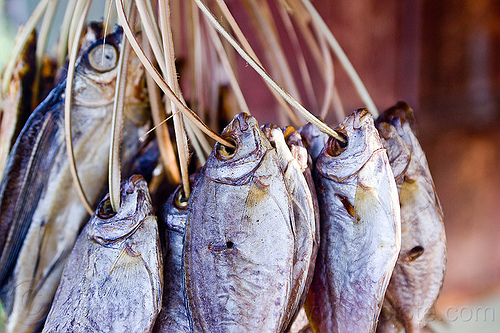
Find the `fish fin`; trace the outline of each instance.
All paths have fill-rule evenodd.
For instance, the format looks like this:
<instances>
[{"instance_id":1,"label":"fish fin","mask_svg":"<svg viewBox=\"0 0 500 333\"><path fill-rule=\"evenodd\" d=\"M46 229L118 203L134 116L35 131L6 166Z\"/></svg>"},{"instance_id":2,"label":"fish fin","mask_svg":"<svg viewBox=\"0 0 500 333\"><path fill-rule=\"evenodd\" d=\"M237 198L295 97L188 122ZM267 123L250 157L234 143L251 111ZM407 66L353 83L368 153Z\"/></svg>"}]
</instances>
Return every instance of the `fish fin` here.
<instances>
[{"instance_id":1,"label":"fish fin","mask_svg":"<svg viewBox=\"0 0 500 333\"><path fill-rule=\"evenodd\" d=\"M243 217L249 216L247 212L251 211L252 207L257 207L264 201L270 199L274 202L276 207L278 207L284 219L290 221L290 227L294 237L296 233L293 223L294 219L292 211L284 212L278 200L275 196L270 193L269 188L269 184L265 182L267 181L267 177L257 177L259 178L254 178L246 199L245 204L245 208L244 212ZM288 191L285 195L289 196ZM290 202L292 200L289 198Z\"/></svg>"},{"instance_id":2,"label":"fish fin","mask_svg":"<svg viewBox=\"0 0 500 333\"><path fill-rule=\"evenodd\" d=\"M380 202L379 198L375 189L364 185L359 181L356 191L354 203L354 222L358 223L361 221L374 220L375 216L374 207L380 206Z\"/></svg>"},{"instance_id":3,"label":"fish fin","mask_svg":"<svg viewBox=\"0 0 500 333\"><path fill-rule=\"evenodd\" d=\"M0 262L0 282L2 286L12 273L20 251L27 233L31 225L32 218L47 181L58 150L61 146L60 142L56 142L61 127L62 113L62 107L51 108L49 104L50 100L39 107L31 116L12 149L9 158L0 187L0 245L1 249Z\"/></svg>"}]
</instances>

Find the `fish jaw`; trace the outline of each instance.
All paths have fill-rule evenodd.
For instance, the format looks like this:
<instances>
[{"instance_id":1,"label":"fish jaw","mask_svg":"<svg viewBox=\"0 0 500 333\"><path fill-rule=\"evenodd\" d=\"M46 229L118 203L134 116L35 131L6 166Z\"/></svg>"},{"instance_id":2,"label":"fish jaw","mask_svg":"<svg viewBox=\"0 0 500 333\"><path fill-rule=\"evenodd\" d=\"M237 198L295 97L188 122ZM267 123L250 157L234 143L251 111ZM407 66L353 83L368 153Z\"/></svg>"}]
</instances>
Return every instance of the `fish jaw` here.
<instances>
[{"instance_id":1,"label":"fish jaw","mask_svg":"<svg viewBox=\"0 0 500 333\"><path fill-rule=\"evenodd\" d=\"M365 109L359 109L344 119L336 129L336 131L347 138L347 142L342 142L332 137L329 138L324 148L319 155L316 163L324 166L316 169L324 176L338 181L342 181L356 174L376 150L383 149L379 135L374 125L372 115Z\"/></svg>"},{"instance_id":2,"label":"fish jaw","mask_svg":"<svg viewBox=\"0 0 500 333\"><path fill-rule=\"evenodd\" d=\"M147 216L152 215L153 210L146 181L139 175L133 175L129 181L122 182L120 193L121 193L121 206L117 213L113 212L109 198L109 194L102 200L89 224L87 232L91 238L99 244L108 246L112 243L125 239L137 229Z\"/></svg>"},{"instance_id":3,"label":"fish jaw","mask_svg":"<svg viewBox=\"0 0 500 333\"><path fill-rule=\"evenodd\" d=\"M206 164L206 176L217 182L226 183L244 183L249 181L249 176L259 165L264 156L272 147L261 131L255 118L245 113L239 113L222 132L222 137L234 142L236 147L234 150L223 146L219 143L216 144Z\"/></svg>"}]
</instances>

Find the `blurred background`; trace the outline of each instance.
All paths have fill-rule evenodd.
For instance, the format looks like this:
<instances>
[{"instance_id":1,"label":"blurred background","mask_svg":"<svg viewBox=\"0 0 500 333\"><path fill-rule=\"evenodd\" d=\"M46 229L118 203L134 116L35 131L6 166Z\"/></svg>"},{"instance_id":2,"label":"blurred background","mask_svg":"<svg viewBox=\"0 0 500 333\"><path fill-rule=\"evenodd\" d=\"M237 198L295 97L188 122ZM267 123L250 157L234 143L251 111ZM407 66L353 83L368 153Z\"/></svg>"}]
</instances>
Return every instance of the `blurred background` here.
<instances>
[{"instance_id":1,"label":"blurred background","mask_svg":"<svg viewBox=\"0 0 500 333\"><path fill-rule=\"evenodd\" d=\"M319 0L313 2L323 17L358 72L380 111L392 106L399 100L407 101L415 111L421 143L426 153L444 211L448 245L448 266L443 290L437 308L439 314L448 324L434 323L435 332L500 332L500 0L450 0L446 1L414 0ZM251 111L261 122L276 121L277 103L254 71L238 57L240 82ZM5 63L19 25L25 22L38 1L0 0L0 69ZM335 83L347 113L363 106L350 81L335 60ZM258 45L257 37L251 35L251 22L244 22L245 16L234 12L235 16L253 45ZM284 43L288 59L293 59L295 51ZM333 128L338 121L330 114L326 120ZM292 71L298 76L298 69L292 67Z\"/></svg>"}]
</instances>

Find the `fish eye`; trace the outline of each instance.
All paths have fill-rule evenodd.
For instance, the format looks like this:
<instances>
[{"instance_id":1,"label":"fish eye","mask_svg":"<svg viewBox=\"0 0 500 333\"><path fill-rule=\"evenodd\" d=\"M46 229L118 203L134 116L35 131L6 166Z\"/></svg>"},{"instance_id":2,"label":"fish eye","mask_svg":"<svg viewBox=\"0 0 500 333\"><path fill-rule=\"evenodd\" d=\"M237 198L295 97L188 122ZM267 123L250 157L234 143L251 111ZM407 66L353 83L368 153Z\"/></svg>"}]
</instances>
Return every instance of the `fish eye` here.
<instances>
[{"instance_id":1,"label":"fish eye","mask_svg":"<svg viewBox=\"0 0 500 333\"><path fill-rule=\"evenodd\" d=\"M412 261L416 260L419 257L424 253L424 249L422 246L418 245L411 249L408 254L406 260L411 262Z\"/></svg>"},{"instance_id":2,"label":"fish eye","mask_svg":"<svg viewBox=\"0 0 500 333\"><path fill-rule=\"evenodd\" d=\"M107 44L102 45L98 45L93 48L88 55L88 59L91 66L96 70L100 72L104 72L109 71L116 67L118 59L118 55L116 50L114 46Z\"/></svg>"},{"instance_id":3,"label":"fish eye","mask_svg":"<svg viewBox=\"0 0 500 333\"><path fill-rule=\"evenodd\" d=\"M219 143L218 146L217 153L222 159L226 159L230 158L235 154L236 150L236 148L227 147ZM235 140L229 137L225 137L224 139L231 143L236 147L237 145Z\"/></svg>"},{"instance_id":4,"label":"fish eye","mask_svg":"<svg viewBox=\"0 0 500 333\"><path fill-rule=\"evenodd\" d=\"M101 204L97 213L97 216L102 219L108 219L112 217L117 214L115 213L113 209L109 198L102 204Z\"/></svg>"},{"instance_id":5,"label":"fish eye","mask_svg":"<svg viewBox=\"0 0 500 333\"><path fill-rule=\"evenodd\" d=\"M327 154L331 156L332 157L338 156L339 155L347 149L348 143L348 139L347 134L340 130L336 130L336 131L339 135L345 139L345 142L343 142L334 138L335 137L330 137L327 143L327 151L326 149Z\"/></svg>"}]
</instances>

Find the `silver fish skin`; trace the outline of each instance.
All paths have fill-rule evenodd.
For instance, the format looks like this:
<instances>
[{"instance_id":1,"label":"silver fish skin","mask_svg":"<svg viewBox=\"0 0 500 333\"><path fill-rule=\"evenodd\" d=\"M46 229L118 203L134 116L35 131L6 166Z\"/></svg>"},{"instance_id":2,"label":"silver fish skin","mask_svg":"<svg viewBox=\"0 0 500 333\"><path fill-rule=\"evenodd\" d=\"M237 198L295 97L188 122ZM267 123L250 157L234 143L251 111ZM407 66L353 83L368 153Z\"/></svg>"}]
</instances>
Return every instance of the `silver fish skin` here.
<instances>
[{"instance_id":1,"label":"silver fish skin","mask_svg":"<svg viewBox=\"0 0 500 333\"><path fill-rule=\"evenodd\" d=\"M66 260L88 215L79 199L72 180L66 153L63 118L65 81L52 91L47 98L31 115L11 151L0 189L0 297L8 315L6 332L29 332L35 330L46 315L55 292ZM107 36L103 47L103 39L96 41L78 60L74 82L74 96L72 108L73 146L80 179L90 204L96 203L107 183L107 168L113 103L122 30L118 30ZM123 128L124 132L121 149L122 164L126 164L140 147L139 137L146 131L149 117L146 92L142 83L143 70L138 59L132 56L129 66L126 93Z\"/></svg>"},{"instance_id":2,"label":"silver fish skin","mask_svg":"<svg viewBox=\"0 0 500 333\"><path fill-rule=\"evenodd\" d=\"M318 127L312 123L308 123L297 130L299 132L305 144L309 154L311 157L314 164L317 158L321 152L326 143L328 139L328 135L320 131Z\"/></svg>"},{"instance_id":3,"label":"silver fish skin","mask_svg":"<svg viewBox=\"0 0 500 333\"><path fill-rule=\"evenodd\" d=\"M335 130L348 139L346 144L330 138L316 161L315 175L321 218L321 241L313 281L306 300L305 307L313 332L348 332L363 333L374 332L386 289L400 249L400 219L399 204L396 185L385 150L382 145L371 115L365 109L360 109L348 116Z\"/></svg>"},{"instance_id":4,"label":"silver fish skin","mask_svg":"<svg viewBox=\"0 0 500 333\"><path fill-rule=\"evenodd\" d=\"M401 210L401 223L402 227L401 242L401 249L396 266L387 290L380 321L377 331L383 333L397 331L403 327L407 333L420 333L427 324L427 319L433 312L435 304L442 288L446 266L446 240L443 214L425 156L416 136L416 126L412 109L405 103L401 102L389 109L379 118L378 128L395 174L398 187ZM410 157L406 159L400 157L406 155Z\"/></svg>"},{"instance_id":5,"label":"silver fish skin","mask_svg":"<svg viewBox=\"0 0 500 333\"><path fill-rule=\"evenodd\" d=\"M276 152L259 128L256 119L246 113L239 113L225 129L222 134L226 139L235 141L236 149L230 149L217 144L201 170L192 192L186 228L185 245L183 257L186 291L194 332L282 332L287 326L286 315L290 306L289 301L293 276L294 238L292 201L288 194Z\"/></svg>"},{"instance_id":6,"label":"silver fish skin","mask_svg":"<svg viewBox=\"0 0 500 333\"><path fill-rule=\"evenodd\" d=\"M66 263L59 286L42 332L151 332L156 318L161 309L162 295L163 268L157 222L153 212L147 184L141 176L135 175L121 184L121 206L117 213L113 213L108 194L102 201L79 237Z\"/></svg>"},{"instance_id":7,"label":"silver fish skin","mask_svg":"<svg viewBox=\"0 0 500 333\"><path fill-rule=\"evenodd\" d=\"M192 332L191 321L187 306L185 290L183 281L184 275L182 256L184 245L184 239L188 208L188 204L181 199L182 189L180 185L176 190L167 200L159 213L159 223L164 225L164 251L163 255L164 267L164 285L161 311L156 320L153 332Z\"/></svg>"},{"instance_id":8,"label":"silver fish skin","mask_svg":"<svg viewBox=\"0 0 500 333\"><path fill-rule=\"evenodd\" d=\"M261 128L271 144L275 147L288 192L292 200L292 207L294 215L294 231L295 229L294 250L293 277L291 288L291 306L288 311L285 321L291 324L291 322L305 301L305 296L312 279L316 257L319 245L319 239L317 239L316 222L316 214L314 202L309 186L303 173L303 169L304 165L299 165L299 159L302 164L307 163L308 157L307 151L303 148L302 152L296 145L294 151L298 157L298 160L292 154L285 140L282 130L275 125L267 124Z\"/></svg>"}]
</instances>

